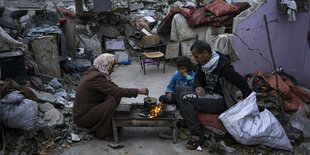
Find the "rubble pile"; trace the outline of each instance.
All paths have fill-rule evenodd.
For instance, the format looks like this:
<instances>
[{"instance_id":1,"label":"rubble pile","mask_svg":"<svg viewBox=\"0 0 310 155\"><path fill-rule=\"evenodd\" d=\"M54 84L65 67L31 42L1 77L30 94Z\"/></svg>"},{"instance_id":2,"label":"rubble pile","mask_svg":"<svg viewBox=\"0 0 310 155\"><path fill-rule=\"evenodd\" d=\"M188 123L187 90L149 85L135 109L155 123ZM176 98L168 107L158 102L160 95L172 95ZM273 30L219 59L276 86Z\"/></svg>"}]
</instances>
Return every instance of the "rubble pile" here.
<instances>
[{"instance_id":1,"label":"rubble pile","mask_svg":"<svg viewBox=\"0 0 310 155\"><path fill-rule=\"evenodd\" d=\"M94 137L85 129L82 129L74 126L72 118L72 111L73 101L75 97L75 92L67 92L62 85L57 79L52 79L45 87L45 91L38 91L28 87L18 85L16 82L5 81L1 84L2 92L6 92L10 89L12 85L18 86L17 90L7 93L1 100L1 111L2 115L1 122L5 125L3 131L4 135L2 135L5 140L4 142L5 146L4 153L7 154L13 153L20 154L34 154L43 153L57 148L60 152L64 148L71 147L74 143L83 141L84 140L90 140Z\"/></svg>"}]
</instances>

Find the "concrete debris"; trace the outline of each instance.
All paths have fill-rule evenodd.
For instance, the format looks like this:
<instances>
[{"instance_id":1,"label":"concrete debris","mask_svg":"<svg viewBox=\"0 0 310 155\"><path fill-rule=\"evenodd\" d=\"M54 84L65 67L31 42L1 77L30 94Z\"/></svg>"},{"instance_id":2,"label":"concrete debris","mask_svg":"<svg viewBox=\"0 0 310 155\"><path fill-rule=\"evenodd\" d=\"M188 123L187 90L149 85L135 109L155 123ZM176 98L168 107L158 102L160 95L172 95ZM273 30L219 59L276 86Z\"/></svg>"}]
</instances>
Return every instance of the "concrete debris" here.
<instances>
[{"instance_id":1,"label":"concrete debris","mask_svg":"<svg viewBox=\"0 0 310 155\"><path fill-rule=\"evenodd\" d=\"M116 39L112 39L112 40L105 41L105 50L108 51L118 51L122 50L121 51L125 50L125 44L123 40Z\"/></svg>"},{"instance_id":2,"label":"concrete debris","mask_svg":"<svg viewBox=\"0 0 310 155\"><path fill-rule=\"evenodd\" d=\"M46 121L48 127L53 128L59 125L62 125L64 122L64 118L63 116L57 109L53 108L44 113L44 115L43 120Z\"/></svg>"},{"instance_id":3,"label":"concrete debris","mask_svg":"<svg viewBox=\"0 0 310 155\"><path fill-rule=\"evenodd\" d=\"M107 37L114 38L118 37L120 34L120 33L117 28L117 27L112 25L106 24L102 25L100 28L100 32L103 36Z\"/></svg>"},{"instance_id":4,"label":"concrete debris","mask_svg":"<svg viewBox=\"0 0 310 155\"><path fill-rule=\"evenodd\" d=\"M39 110L44 113L54 108L55 107L51 104L47 102L43 104L39 104Z\"/></svg>"},{"instance_id":5,"label":"concrete debris","mask_svg":"<svg viewBox=\"0 0 310 155\"><path fill-rule=\"evenodd\" d=\"M37 91L31 88L29 89L32 90L34 94L38 97L39 101L53 103L57 102L56 101L56 99L52 94L41 91Z\"/></svg>"},{"instance_id":6,"label":"concrete debris","mask_svg":"<svg viewBox=\"0 0 310 155\"><path fill-rule=\"evenodd\" d=\"M142 3L137 3L135 4L130 4L130 11L135 11L141 9L145 8L144 7L144 4Z\"/></svg>"}]
</instances>

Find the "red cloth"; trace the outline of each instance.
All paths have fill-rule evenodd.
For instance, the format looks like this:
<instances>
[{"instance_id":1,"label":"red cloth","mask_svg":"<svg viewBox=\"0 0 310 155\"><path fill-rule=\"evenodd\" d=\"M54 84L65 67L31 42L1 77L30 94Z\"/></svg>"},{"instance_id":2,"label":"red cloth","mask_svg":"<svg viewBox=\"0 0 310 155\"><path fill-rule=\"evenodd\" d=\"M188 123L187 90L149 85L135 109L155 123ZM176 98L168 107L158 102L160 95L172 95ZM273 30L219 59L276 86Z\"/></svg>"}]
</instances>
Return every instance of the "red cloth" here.
<instances>
[{"instance_id":1,"label":"red cloth","mask_svg":"<svg viewBox=\"0 0 310 155\"><path fill-rule=\"evenodd\" d=\"M288 112L295 112L298 110L299 106L303 107L308 117L310 117L310 105L306 105L310 103L310 92L309 92L302 90L295 85L288 78L279 75L278 78L278 85L280 94L284 101L284 110ZM265 79L270 85L272 87L276 90L276 79L275 75L271 75L268 73L264 71L256 71L253 75L261 77ZM270 92L272 95L276 96L277 92L275 90Z\"/></svg>"},{"instance_id":2,"label":"red cloth","mask_svg":"<svg viewBox=\"0 0 310 155\"><path fill-rule=\"evenodd\" d=\"M235 7L235 6L228 3L222 0L214 0L213 2L206 5L205 6L205 10L209 11L216 15L217 16L223 16L228 15L234 13L238 11L237 7Z\"/></svg>"},{"instance_id":3,"label":"red cloth","mask_svg":"<svg viewBox=\"0 0 310 155\"><path fill-rule=\"evenodd\" d=\"M201 125L208 125L218 129L225 133L227 133L227 131L223 124L218 118L220 114L209 114L196 112L196 115L197 119Z\"/></svg>"}]
</instances>

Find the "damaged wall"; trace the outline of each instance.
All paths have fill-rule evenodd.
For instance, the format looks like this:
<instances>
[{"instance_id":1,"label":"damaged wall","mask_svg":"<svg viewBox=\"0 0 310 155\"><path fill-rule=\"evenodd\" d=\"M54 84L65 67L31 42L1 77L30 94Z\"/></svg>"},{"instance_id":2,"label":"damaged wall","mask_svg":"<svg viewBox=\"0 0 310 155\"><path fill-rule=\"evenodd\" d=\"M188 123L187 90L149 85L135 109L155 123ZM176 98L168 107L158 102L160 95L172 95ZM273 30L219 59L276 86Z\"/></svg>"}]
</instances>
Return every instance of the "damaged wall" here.
<instances>
[{"instance_id":1,"label":"damaged wall","mask_svg":"<svg viewBox=\"0 0 310 155\"><path fill-rule=\"evenodd\" d=\"M296 78L300 85L310 87L310 74L309 70L310 66L310 50L307 41L307 33L310 28L310 12L302 13L296 13L297 22L288 22L288 16L280 13L277 10L277 1L272 0L268 0L262 7L258 8L256 12L249 16L249 18L239 23L233 39L239 55L240 60L233 64L237 71L244 75L249 73L253 73L257 70L263 70L270 72L273 70L272 61L270 54L264 20L264 14L266 14L268 22L272 46L275 59L277 66L282 66L285 72L292 75Z\"/></svg>"}]
</instances>

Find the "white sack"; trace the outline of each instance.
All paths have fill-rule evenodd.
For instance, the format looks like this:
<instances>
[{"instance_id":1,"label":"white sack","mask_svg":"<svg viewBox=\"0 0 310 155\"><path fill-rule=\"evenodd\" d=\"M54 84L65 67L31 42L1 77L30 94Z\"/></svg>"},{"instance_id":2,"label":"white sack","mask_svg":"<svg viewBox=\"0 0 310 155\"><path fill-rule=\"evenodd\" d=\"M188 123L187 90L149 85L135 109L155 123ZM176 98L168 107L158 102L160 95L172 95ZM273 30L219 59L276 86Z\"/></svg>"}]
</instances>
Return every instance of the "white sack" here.
<instances>
[{"instance_id":1,"label":"white sack","mask_svg":"<svg viewBox=\"0 0 310 155\"><path fill-rule=\"evenodd\" d=\"M245 145L257 145L262 144L269 147L280 149L288 150L292 150L292 146L284 130L281 125L271 112L266 109L262 112L259 112L258 107L256 103L256 93L252 91L252 94L229 109L220 115L219 118L223 123L228 132L233 136L235 140Z\"/></svg>"}]
</instances>

